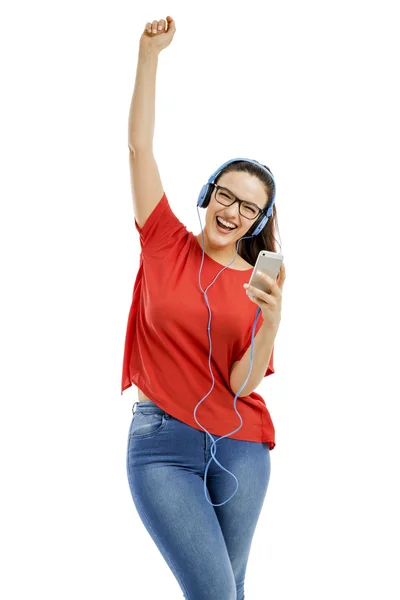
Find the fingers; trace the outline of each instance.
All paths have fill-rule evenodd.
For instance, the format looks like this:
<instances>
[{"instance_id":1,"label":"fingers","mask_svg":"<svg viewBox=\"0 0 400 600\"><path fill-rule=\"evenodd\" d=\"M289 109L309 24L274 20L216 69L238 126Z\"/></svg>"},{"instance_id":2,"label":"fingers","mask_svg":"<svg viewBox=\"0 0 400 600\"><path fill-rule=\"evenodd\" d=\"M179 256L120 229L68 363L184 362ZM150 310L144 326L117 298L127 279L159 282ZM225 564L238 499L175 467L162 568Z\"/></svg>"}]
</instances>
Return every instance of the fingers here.
<instances>
[{"instance_id":1,"label":"fingers","mask_svg":"<svg viewBox=\"0 0 400 600\"><path fill-rule=\"evenodd\" d=\"M286 278L286 269L284 263L282 263L280 272L279 273L279 282L282 286Z\"/></svg>"},{"instance_id":2,"label":"fingers","mask_svg":"<svg viewBox=\"0 0 400 600\"><path fill-rule=\"evenodd\" d=\"M281 289L286 278L286 271L284 263L283 262L278 273L277 280L276 280Z\"/></svg>"},{"instance_id":3,"label":"fingers","mask_svg":"<svg viewBox=\"0 0 400 600\"><path fill-rule=\"evenodd\" d=\"M261 291L259 288L245 284L244 287L247 287L246 292L246 294L251 298L249 299L255 298L260 301L262 301L268 304L272 305L274 301L273 295L271 290L270 293Z\"/></svg>"},{"instance_id":4,"label":"fingers","mask_svg":"<svg viewBox=\"0 0 400 600\"><path fill-rule=\"evenodd\" d=\"M146 31L151 34L156 34L160 31L162 32L166 30L166 21L163 19L158 20L160 21L155 20L152 22L148 22L146 25Z\"/></svg>"},{"instance_id":5,"label":"fingers","mask_svg":"<svg viewBox=\"0 0 400 600\"><path fill-rule=\"evenodd\" d=\"M262 278L269 284L272 286L276 283L270 276L265 273L261 271L257 271L257 275Z\"/></svg>"},{"instance_id":6,"label":"fingers","mask_svg":"<svg viewBox=\"0 0 400 600\"><path fill-rule=\"evenodd\" d=\"M247 284L243 284L246 290L251 292L265 301L273 295L274 296L278 295L279 296L281 292L279 284L275 280L265 273L261 271L257 271L257 275L269 284L269 291L265 292L254 286Z\"/></svg>"}]
</instances>

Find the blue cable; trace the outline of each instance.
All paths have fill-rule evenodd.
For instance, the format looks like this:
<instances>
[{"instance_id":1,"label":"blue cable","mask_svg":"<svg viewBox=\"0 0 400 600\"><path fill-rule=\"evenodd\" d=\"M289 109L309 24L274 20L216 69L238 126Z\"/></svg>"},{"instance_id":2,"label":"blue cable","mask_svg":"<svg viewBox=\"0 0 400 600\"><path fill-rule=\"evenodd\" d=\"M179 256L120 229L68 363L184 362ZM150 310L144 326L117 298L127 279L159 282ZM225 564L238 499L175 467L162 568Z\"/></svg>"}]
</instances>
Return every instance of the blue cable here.
<instances>
[{"instance_id":1,"label":"blue cable","mask_svg":"<svg viewBox=\"0 0 400 600\"><path fill-rule=\"evenodd\" d=\"M240 415L236 409L236 401L240 392L245 386L249 378L252 369L254 345L254 337L256 326L261 309L262 308L258 307L254 321L252 331L250 354L250 368L246 379L234 398L234 408L241 421L240 426L235 430L214 440L212 436L199 422L196 417L196 412L198 407L212 391L213 386L208 394L201 399L194 409L194 417L197 423L208 435L212 441L211 452L212 456L207 464L205 471L204 486L204 491L207 501L213 506L221 506L227 503L235 494L238 488L238 481L235 475L224 468L221 464L215 457L214 450L217 442L221 439L237 432L242 426L243 421ZM216 280L221 273L232 264L236 257L238 252L238 244L243 239L250 238L259 234L266 225L272 212L273 206L275 201L276 191L275 179L269 169L259 163L249 159L243 158L235 158L226 162L213 173L208 180L208 183L203 186L197 202L197 208L200 224L201 226L201 219L198 207L207 208L210 201L214 181L222 170L230 163L240 161L245 161L253 164L265 170L271 178L274 184L274 189L272 197L272 201L266 213L263 212L255 223L253 232L249 236L244 236L237 241L235 258L217 274L214 279L204 291L202 288L200 280L200 275L204 260L204 233L202 227L202 248L203 254L198 279L199 286L205 297L208 308L210 309L207 296L207 290ZM211 460L213 460L225 471L233 476L237 484L235 491L228 499L219 504L212 503L208 496L208 492L206 482L207 474ZM210 335L211 311L207 329L210 345L209 366L212 352L212 343ZM214 385L214 378L211 370Z\"/></svg>"}]
</instances>

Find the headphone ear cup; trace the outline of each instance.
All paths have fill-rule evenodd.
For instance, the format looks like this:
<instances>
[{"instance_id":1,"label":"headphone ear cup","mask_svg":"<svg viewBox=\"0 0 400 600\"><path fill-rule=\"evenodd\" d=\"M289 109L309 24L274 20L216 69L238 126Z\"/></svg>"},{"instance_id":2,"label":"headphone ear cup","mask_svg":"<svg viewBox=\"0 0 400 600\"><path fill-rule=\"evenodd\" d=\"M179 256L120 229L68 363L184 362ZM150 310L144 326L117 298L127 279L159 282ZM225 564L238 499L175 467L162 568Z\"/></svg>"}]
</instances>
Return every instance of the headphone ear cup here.
<instances>
[{"instance_id":1,"label":"headphone ear cup","mask_svg":"<svg viewBox=\"0 0 400 600\"><path fill-rule=\"evenodd\" d=\"M257 226L260 221L260 215L251 226L249 230L247 231L246 236L251 235L252 235L255 230Z\"/></svg>"},{"instance_id":2,"label":"headphone ear cup","mask_svg":"<svg viewBox=\"0 0 400 600\"><path fill-rule=\"evenodd\" d=\"M251 235L253 235L259 224L265 219L265 215L261 214L252 225L248 231L247 230L246 236ZM267 221L265 221L268 222L268 218L267 217ZM266 223L264 225L265 228L266 224Z\"/></svg>"},{"instance_id":3,"label":"headphone ear cup","mask_svg":"<svg viewBox=\"0 0 400 600\"><path fill-rule=\"evenodd\" d=\"M202 208L206 208L209 204L213 188L213 187L210 183L206 183L208 184L203 185L196 205Z\"/></svg>"},{"instance_id":4,"label":"headphone ear cup","mask_svg":"<svg viewBox=\"0 0 400 600\"><path fill-rule=\"evenodd\" d=\"M210 202L211 198L212 192L214 188L211 184L208 184L208 188L204 199L203 207L206 208L207 208Z\"/></svg>"}]
</instances>

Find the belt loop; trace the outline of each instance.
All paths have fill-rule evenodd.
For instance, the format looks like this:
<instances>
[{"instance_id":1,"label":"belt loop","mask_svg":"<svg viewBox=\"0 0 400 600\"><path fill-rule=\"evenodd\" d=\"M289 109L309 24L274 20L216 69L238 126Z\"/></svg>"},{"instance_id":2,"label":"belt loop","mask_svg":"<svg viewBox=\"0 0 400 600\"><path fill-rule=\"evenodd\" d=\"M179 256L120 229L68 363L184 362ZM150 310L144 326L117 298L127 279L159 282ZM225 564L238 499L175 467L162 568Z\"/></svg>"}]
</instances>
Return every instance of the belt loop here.
<instances>
[{"instance_id":1,"label":"belt loop","mask_svg":"<svg viewBox=\"0 0 400 600\"><path fill-rule=\"evenodd\" d=\"M134 410L136 406L138 403L138 401L136 401L133 406L132 409L133 416L135 414L136 410Z\"/></svg>"}]
</instances>

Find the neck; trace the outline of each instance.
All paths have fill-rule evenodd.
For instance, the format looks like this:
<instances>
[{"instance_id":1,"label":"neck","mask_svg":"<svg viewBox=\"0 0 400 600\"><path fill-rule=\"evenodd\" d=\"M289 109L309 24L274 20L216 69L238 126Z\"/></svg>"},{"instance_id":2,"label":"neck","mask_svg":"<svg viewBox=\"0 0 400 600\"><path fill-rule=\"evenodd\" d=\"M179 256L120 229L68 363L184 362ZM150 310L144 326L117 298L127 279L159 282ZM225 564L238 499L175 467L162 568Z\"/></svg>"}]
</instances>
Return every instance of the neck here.
<instances>
[{"instance_id":1,"label":"neck","mask_svg":"<svg viewBox=\"0 0 400 600\"><path fill-rule=\"evenodd\" d=\"M206 230L203 231L204 237L204 252L213 259L222 264L226 266L232 261L233 261L232 265L237 263L240 258L238 253L235 257L236 251L236 243L228 245L224 245L216 244L211 242L207 235ZM199 245L202 250L203 244L202 233L200 232L196 237L198 241ZM235 260L233 262L234 256Z\"/></svg>"}]
</instances>

